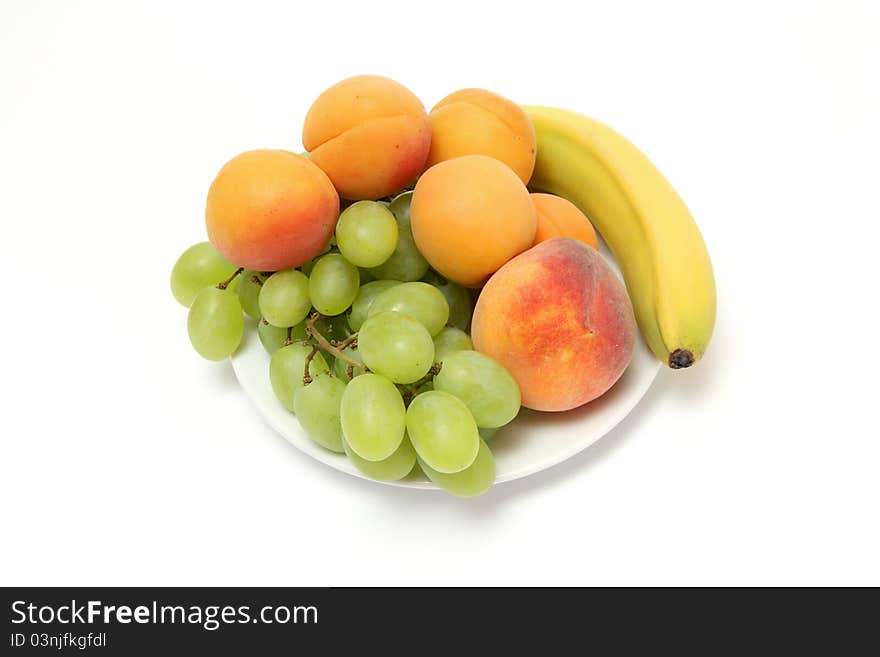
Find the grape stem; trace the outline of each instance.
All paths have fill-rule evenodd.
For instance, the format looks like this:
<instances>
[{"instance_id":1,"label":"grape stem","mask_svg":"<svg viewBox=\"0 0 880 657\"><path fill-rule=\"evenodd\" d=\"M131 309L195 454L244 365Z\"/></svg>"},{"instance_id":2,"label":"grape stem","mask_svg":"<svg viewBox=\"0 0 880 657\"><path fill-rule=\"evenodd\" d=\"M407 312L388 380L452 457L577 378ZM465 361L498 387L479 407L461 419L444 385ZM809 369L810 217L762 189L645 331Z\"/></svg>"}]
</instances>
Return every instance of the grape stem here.
<instances>
[{"instance_id":1,"label":"grape stem","mask_svg":"<svg viewBox=\"0 0 880 657\"><path fill-rule=\"evenodd\" d=\"M263 282L260 277L255 274L251 276L250 281L258 285L258 286L262 286Z\"/></svg>"},{"instance_id":2,"label":"grape stem","mask_svg":"<svg viewBox=\"0 0 880 657\"><path fill-rule=\"evenodd\" d=\"M239 267L231 276L225 280L217 284L216 287L221 290L225 290L228 286L238 275L242 273L244 269L243 267Z\"/></svg>"},{"instance_id":3,"label":"grape stem","mask_svg":"<svg viewBox=\"0 0 880 657\"><path fill-rule=\"evenodd\" d=\"M315 324L322 316L318 313L312 313L306 321L306 331L316 342L318 347L331 354L336 358L346 363L350 366L360 368L365 372L369 371L363 364L343 353L342 349L356 344L357 335L356 333L342 341L334 344L327 340L317 329Z\"/></svg>"},{"instance_id":4,"label":"grape stem","mask_svg":"<svg viewBox=\"0 0 880 657\"><path fill-rule=\"evenodd\" d=\"M288 327L287 330L286 337L284 341L283 346L288 346L293 343L292 336L292 327Z\"/></svg>"},{"instance_id":5,"label":"grape stem","mask_svg":"<svg viewBox=\"0 0 880 657\"><path fill-rule=\"evenodd\" d=\"M331 341L331 343L338 349L342 350L348 347L352 347L352 349L357 349L357 335L356 333L341 341Z\"/></svg>"},{"instance_id":6,"label":"grape stem","mask_svg":"<svg viewBox=\"0 0 880 657\"><path fill-rule=\"evenodd\" d=\"M310 366L313 359L319 348L317 345L312 345L310 353L306 356L304 365L303 386L310 384L312 382L312 378L310 375Z\"/></svg>"},{"instance_id":7,"label":"grape stem","mask_svg":"<svg viewBox=\"0 0 880 657\"><path fill-rule=\"evenodd\" d=\"M432 381L435 376L441 371L442 363L438 362L433 364L425 376L413 383L409 384L398 384L400 389L405 403L407 406L417 394L418 388L428 382Z\"/></svg>"}]
</instances>

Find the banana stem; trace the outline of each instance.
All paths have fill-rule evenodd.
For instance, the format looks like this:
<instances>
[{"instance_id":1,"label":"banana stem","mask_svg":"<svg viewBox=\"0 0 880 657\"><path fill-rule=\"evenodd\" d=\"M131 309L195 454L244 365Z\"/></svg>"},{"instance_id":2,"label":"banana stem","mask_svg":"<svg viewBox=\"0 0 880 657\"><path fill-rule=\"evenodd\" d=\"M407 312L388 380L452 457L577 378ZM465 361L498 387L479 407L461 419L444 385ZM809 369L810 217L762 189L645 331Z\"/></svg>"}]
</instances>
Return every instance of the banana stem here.
<instances>
[{"instance_id":1,"label":"banana stem","mask_svg":"<svg viewBox=\"0 0 880 657\"><path fill-rule=\"evenodd\" d=\"M690 367L695 361L693 354L690 350L682 349L677 349L669 355L669 367L673 369L680 369Z\"/></svg>"}]
</instances>

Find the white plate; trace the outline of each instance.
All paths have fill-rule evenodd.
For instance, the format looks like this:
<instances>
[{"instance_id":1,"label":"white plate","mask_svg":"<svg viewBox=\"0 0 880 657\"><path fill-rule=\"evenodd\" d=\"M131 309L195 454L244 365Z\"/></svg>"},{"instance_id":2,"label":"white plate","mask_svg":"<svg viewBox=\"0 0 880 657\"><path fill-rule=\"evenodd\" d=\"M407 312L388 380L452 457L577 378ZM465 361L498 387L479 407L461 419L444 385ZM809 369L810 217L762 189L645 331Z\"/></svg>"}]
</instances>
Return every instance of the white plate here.
<instances>
[{"instance_id":1,"label":"white plate","mask_svg":"<svg viewBox=\"0 0 880 657\"><path fill-rule=\"evenodd\" d=\"M575 455L591 445L617 425L633 409L649 388L661 365L641 339L637 337L632 362L620 380L602 397L573 411L558 413L539 412L522 409L518 417L494 436L490 444L496 463L496 483L514 480L548 468ZM303 431L294 415L285 409L272 392L268 371L270 358L261 344L252 324L247 331L243 342L231 361L238 380L267 422L294 446L323 463L354 476L365 478L344 455L331 452L311 441ZM438 488L427 480L407 478L396 482L381 482L399 486L429 489Z\"/></svg>"}]
</instances>

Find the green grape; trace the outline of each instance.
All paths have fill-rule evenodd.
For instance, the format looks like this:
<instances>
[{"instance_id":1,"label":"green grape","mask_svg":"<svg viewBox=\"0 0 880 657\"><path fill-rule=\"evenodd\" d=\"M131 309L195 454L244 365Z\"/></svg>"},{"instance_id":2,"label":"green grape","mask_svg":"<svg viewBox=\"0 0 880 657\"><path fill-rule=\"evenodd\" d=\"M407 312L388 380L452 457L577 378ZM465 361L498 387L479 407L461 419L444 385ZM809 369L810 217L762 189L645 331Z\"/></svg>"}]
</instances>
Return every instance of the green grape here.
<instances>
[{"instance_id":1,"label":"green grape","mask_svg":"<svg viewBox=\"0 0 880 657\"><path fill-rule=\"evenodd\" d=\"M428 271L428 263L418 250L413 237L410 222L410 206L412 191L397 196L388 207L394 215L398 225L398 242L393 254L381 265L369 271L378 279L384 279L406 281L417 281Z\"/></svg>"},{"instance_id":2,"label":"green grape","mask_svg":"<svg viewBox=\"0 0 880 657\"><path fill-rule=\"evenodd\" d=\"M349 381L348 370L349 363L341 359L335 359L334 372L343 381ZM363 362L358 351L350 347L346 347L343 351L343 353L350 358L359 362ZM352 370L353 374L352 378L364 373L364 368L354 367Z\"/></svg>"},{"instance_id":3,"label":"green grape","mask_svg":"<svg viewBox=\"0 0 880 657\"><path fill-rule=\"evenodd\" d=\"M270 381L274 392L279 401L290 411L294 411L294 392L303 386L306 359L311 350L311 346L300 343L294 342L277 350L271 357L269 369ZM309 373L312 378L328 371L328 367L321 353L317 352L309 365Z\"/></svg>"},{"instance_id":4,"label":"green grape","mask_svg":"<svg viewBox=\"0 0 880 657\"><path fill-rule=\"evenodd\" d=\"M222 290L216 287L206 287L199 292L193 301L189 311L187 324L188 332L192 345L200 355L209 360L222 360L233 354L238 347L243 336L244 324L241 305L234 291L227 289Z\"/></svg>"},{"instance_id":5,"label":"green grape","mask_svg":"<svg viewBox=\"0 0 880 657\"><path fill-rule=\"evenodd\" d=\"M414 318L422 324L432 336L437 335L445 325L448 319L449 307L445 298L436 287L423 282L407 282L390 288L377 295L369 309L368 316L390 311L400 312Z\"/></svg>"},{"instance_id":6,"label":"green grape","mask_svg":"<svg viewBox=\"0 0 880 657\"><path fill-rule=\"evenodd\" d=\"M388 457L379 461L369 461L362 458L351 449L351 448L343 438L343 447L349 458L358 470L372 479L380 481L394 481L404 478L412 471L416 461L416 454L408 438L405 436L399 447Z\"/></svg>"},{"instance_id":7,"label":"green grape","mask_svg":"<svg viewBox=\"0 0 880 657\"><path fill-rule=\"evenodd\" d=\"M352 304L348 320L351 330L358 331L368 315L370 307L376 297L383 292L397 285L402 284L398 281L384 280L367 282L361 286L355 299Z\"/></svg>"},{"instance_id":8,"label":"green grape","mask_svg":"<svg viewBox=\"0 0 880 657\"><path fill-rule=\"evenodd\" d=\"M469 327L473 311L473 305L469 291L462 286L452 281L447 280L434 272L429 272L424 279L438 289L446 299L449 306L449 314L448 323L466 332Z\"/></svg>"},{"instance_id":9,"label":"green grape","mask_svg":"<svg viewBox=\"0 0 880 657\"><path fill-rule=\"evenodd\" d=\"M267 352L271 355L283 346L287 336L287 329L282 327L275 327L264 320L260 319L257 325L258 336L262 345Z\"/></svg>"},{"instance_id":10,"label":"green grape","mask_svg":"<svg viewBox=\"0 0 880 657\"><path fill-rule=\"evenodd\" d=\"M376 374L369 373L354 378L346 387L341 404L341 424L345 441L358 456L369 461L380 461L386 459L396 451L404 438L406 410L400 393L394 384L386 378Z\"/></svg>"},{"instance_id":11,"label":"green grape","mask_svg":"<svg viewBox=\"0 0 880 657\"><path fill-rule=\"evenodd\" d=\"M237 267L230 263L219 254L210 242L200 242L188 248L178 259L172 268L170 280L173 295L180 304L186 307L190 307L198 293L206 287L212 287L230 277ZM234 283L228 287L234 288Z\"/></svg>"},{"instance_id":12,"label":"green grape","mask_svg":"<svg viewBox=\"0 0 880 657\"><path fill-rule=\"evenodd\" d=\"M495 479L495 464L493 455L485 441L480 440L479 451L473 463L462 471L450 474L440 472L432 468L424 461L420 461L419 465L429 480L437 485L447 492L459 497L474 497L480 495L490 488Z\"/></svg>"},{"instance_id":13,"label":"green grape","mask_svg":"<svg viewBox=\"0 0 880 657\"><path fill-rule=\"evenodd\" d=\"M299 268L307 277L311 275L312 270L317 259L314 259L304 264Z\"/></svg>"},{"instance_id":14,"label":"green grape","mask_svg":"<svg viewBox=\"0 0 880 657\"><path fill-rule=\"evenodd\" d=\"M417 281L423 276L428 267L428 263L418 251L411 230L408 225L398 224L399 228L398 243L394 253L385 263L368 271L377 279L391 279L403 281Z\"/></svg>"},{"instance_id":15,"label":"green grape","mask_svg":"<svg viewBox=\"0 0 880 657\"><path fill-rule=\"evenodd\" d=\"M257 327L258 335L263 346L270 355L274 354L277 350L283 347L288 337L288 328L273 326L261 318ZM305 328L305 323L301 322L290 329L290 337L291 341L301 341L307 339L307 334Z\"/></svg>"},{"instance_id":16,"label":"green grape","mask_svg":"<svg viewBox=\"0 0 880 657\"><path fill-rule=\"evenodd\" d=\"M404 479L417 481L422 480L426 478L420 465L417 458L416 461L412 469Z\"/></svg>"},{"instance_id":17,"label":"green grape","mask_svg":"<svg viewBox=\"0 0 880 657\"><path fill-rule=\"evenodd\" d=\"M499 427L497 428L480 428L478 429L481 439L487 442L494 438L501 428Z\"/></svg>"},{"instance_id":18,"label":"green grape","mask_svg":"<svg viewBox=\"0 0 880 657\"><path fill-rule=\"evenodd\" d=\"M435 390L418 395L410 404L406 414L406 429L419 458L435 470L445 473L454 473L465 469L473 463L478 453L480 441L477 427L471 414L466 405L456 397L446 392Z\"/></svg>"},{"instance_id":19,"label":"green grape","mask_svg":"<svg viewBox=\"0 0 880 657\"><path fill-rule=\"evenodd\" d=\"M346 315L342 314L337 316L319 318L315 323L315 327L326 339L340 341L352 334Z\"/></svg>"},{"instance_id":20,"label":"green grape","mask_svg":"<svg viewBox=\"0 0 880 657\"><path fill-rule=\"evenodd\" d=\"M351 263L359 267L376 267L384 263L392 254L397 246L398 234L398 226L394 215L383 205L374 201L362 200L351 205L340 214L335 233L337 245L341 254Z\"/></svg>"},{"instance_id":21,"label":"green grape","mask_svg":"<svg viewBox=\"0 0 880 657\"><path fill-rule=\"evenodd\" d=\"M240 275L237 290L240 302L245 313L255 319L259 319L261 315L259 304L259 296L261 288L261 284L268 278L257 272L245 269ZM254 282L254 276L261 282L259 283Z\"/></svg>"},{"instance_id":22,"label":"green grape","mask_svg":"<svg viewBox=\"0 0 880 657\"><path fill-rule=\"evenodd\" d=\"M297 388L294 393L294 411L301 425L310 438L325 448L335 452L343 452L340 413L341 400L347 385L329 374L321 374L307 385Z\"/></svg>"},{"instance_id":23,"label":"green grape","mask_svg":"<svg viewBox=\"0 0 880 657\"><path fill-rule=\"evenodd\" d=\"M360 283L362 286L367 283L376 280L374 276L370 272L368 269L363 268L359 268L358 271L359 271Z\"/></svg>"},{"instance_id":24,"label":"green grape","mask_svg":"<svg viewBox=\"0 0 880 657\"><path fill-rule=\"evenodd\" d=\"M357 294L360 283L358 269L339 254L331 253L318 259L313 268L309 281L308 291L312 304L322 315L337 315L343 312L351 305Z\"/></svg>"},{"instance_id":25,"label":"green grape","mask_svg":"<svg viewBox=\"0 0 880 657\"><path fill-rule=\"evenodd\" d=\"M476 351L459 351L448 355L443 362L441 370L434 378L435 390L445 391L461 399L470 410L478 426L489 428L504 426L518 414L521 402L520 391L516 382L511 375L501 364L489 357Z\"/></svg>"},{"instance_id":26,"label":"green grape","mask_svg":"<svg viewBox=\"0 0 880 657\"><path fill-rule=\"evenodd\" d=\"M311 303L309 299L309 279L301 272L295 269L273 273L265 282L259 291L259 307L263 318L271 324L281 327L293 326L303 321L311 308Z\"/></svg>"},{"instance_id":27,"label":"green grape","mask_svg":"<svg viewBox=\"0 0 880 657\"><path fill-rule=\"evenodd\" d=\"M297 324L292 327L289 327L290 331L290 336L291 341L301 341L305 340L309 337L306 328L306 322L304 321Z\"/></svg>"},{"instance_id":28,"label":"green grape","mask_svg":"<svg viewBox=\"0 0 880 657\"><path fill-rule=\"evenodd\" d=\"M413 196L413 191L411 190L402 193L396 196L389 205L389 209L395 216L398 222L403 222L408 225L411 223L411 204Z\"/></svg>"},{"instance_id":29,"label":"green grape","mask_svg":"<svg viewBox=\"0 0 880 657\"><path fill-rule=\"evenodd\" d=\"M421 324L409 316L395 312L385 312L370 316L363 324L358 333L358 350L363 361L369 369L383 375L396 383L412 383L425 376L433 364L434 346L430 335Z\"/></svg>"},{"instance_id":30,"label":"green grape","mask_svg":"<svg viewBox=\"0 0 880 657\"><path fill-rule=\"evenodd\" d=\"M435 348L435 361L442 363L448 355L457 351L468 350L473 350L473 345L469 335L460 329L453 326L447 326L436 335L433 340Z\"/></svg>"}]
</instances>

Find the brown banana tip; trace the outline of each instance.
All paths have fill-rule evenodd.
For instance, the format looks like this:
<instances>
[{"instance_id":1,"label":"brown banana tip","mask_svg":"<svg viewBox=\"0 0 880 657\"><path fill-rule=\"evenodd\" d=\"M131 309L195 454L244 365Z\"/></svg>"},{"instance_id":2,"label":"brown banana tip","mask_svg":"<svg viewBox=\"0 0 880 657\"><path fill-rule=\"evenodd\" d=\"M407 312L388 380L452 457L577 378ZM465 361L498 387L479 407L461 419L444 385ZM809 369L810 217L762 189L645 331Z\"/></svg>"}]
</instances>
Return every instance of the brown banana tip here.
<instances>
[{"instance_id":1,"label":"brown banana tip","mask_svg":"<svg viewBox=\"0 0 880 657\"><path fill-rule=\"evenodd\" d=\"M681 369L689 367L694 364L695 360L691 351L684 349L677 349L669 355L669 367L673 369Z\"/></svg>"}]
</instances>

